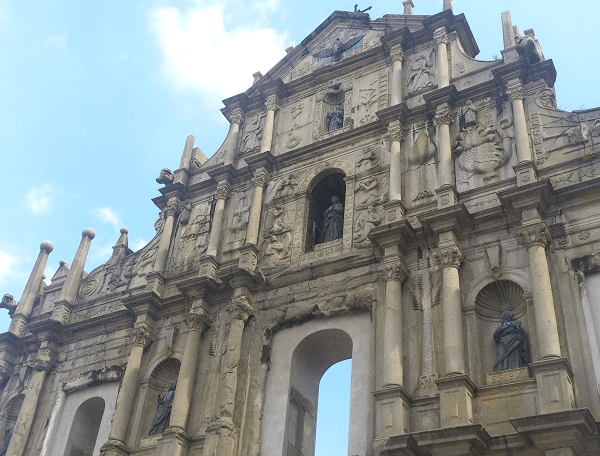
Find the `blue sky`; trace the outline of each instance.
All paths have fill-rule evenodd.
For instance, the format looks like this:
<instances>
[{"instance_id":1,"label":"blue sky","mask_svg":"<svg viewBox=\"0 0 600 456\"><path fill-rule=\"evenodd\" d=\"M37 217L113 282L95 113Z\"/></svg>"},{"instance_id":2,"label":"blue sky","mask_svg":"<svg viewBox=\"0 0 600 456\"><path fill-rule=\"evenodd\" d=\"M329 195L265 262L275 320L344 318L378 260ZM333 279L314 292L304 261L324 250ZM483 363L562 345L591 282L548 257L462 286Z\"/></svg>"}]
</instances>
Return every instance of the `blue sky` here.
<instances>
[{"instance_id":1,"label":"blue sky","mask_svg":"<svg viewBox=\"0 0 600 456\"><path fill-rule=\"evenodd\" d=\"M298 43L335 10L353 10L354 2L308 0L303 2L222 0L216 1L171 0L140 0L91 2L76 0L0 0L0 158L5 174L0 202L4 222L0 223L0 294L12 293L18 301L43 240L49 239L55 244L46 272L48 283L62 259L71 263L85 227L96 231L86 266L88 272L109 259L121 227L129 227L131 249L137 250L152 238L158 211L150 199L159 195L155 179L162 167L177 168L187 134L193 134L204 153L210 157L224 139L228 125L219 111L222 99L247 89L256 70L264 73L285 55L284 48ZM547 58L552 58L558 71L557 91L559 107L568 110L600 106L600 61L598 57L600 1L458 0L454 2L454 13L465 13L481 49L478 59L491 60L502 49L501 12L510 9L513 21L522 30L533 27ZM361 10L372 4L371 18L403 11L401 0L359 4ZM433 14L441 11L443 0L415 0L415 14ZM9 328L7 312L0 309L0 332ZM345 451L330 451L332 456Z\"/></svg>"}]
</instances>

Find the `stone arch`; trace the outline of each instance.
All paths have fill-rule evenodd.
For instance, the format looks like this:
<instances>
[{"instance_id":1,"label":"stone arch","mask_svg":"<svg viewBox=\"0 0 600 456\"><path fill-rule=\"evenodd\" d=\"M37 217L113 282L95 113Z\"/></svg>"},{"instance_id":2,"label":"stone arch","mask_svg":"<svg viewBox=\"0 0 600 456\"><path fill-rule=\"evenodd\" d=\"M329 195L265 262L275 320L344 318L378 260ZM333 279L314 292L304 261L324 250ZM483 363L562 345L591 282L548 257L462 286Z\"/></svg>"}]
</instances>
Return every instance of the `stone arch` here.
<instances>
[{"instance_id":1,"label":"stone arch","mask_svg":"<svg viewBox=\"0 0 600 456\"><path fill-rule=\"evenodd\" d=\"M310 456L314 455L319 381L329 367L345 359L353 359L350 407L351 420L350 425L348 454L367 454L367 434L363 431L369 427L369 401L372 388L370 376L370 319L368 313L357 314L310 321L300 325L278 331L273 336L271 366L267 380L266 399L261 432L263 436L261 454L268 455L284 455L299 454Z\"/></svg>"},{"instance_id":2,"label":"stone arch","mask_svg":"<svg viewBox=\"0 0 600 456\"><path fill-rule=\"evenodd\" d=\"M103 398L99 397L93 397L81 403L74 415L66 445L64 456L92 456L97 442L97 439L105 409L105 402Z\"/></svg>"},{"instance_id":3,"label":"stone arch","mask_svg":"<svg viewBox=\"0 0 600 456\"><path fill-rule=\"evenodd\" d=\"M4 455L11 437L13 428L16 423L24 398L24 394L17 394L10 398L6 403L0 414L0 455Z\"/></svg>"}]
</instances>

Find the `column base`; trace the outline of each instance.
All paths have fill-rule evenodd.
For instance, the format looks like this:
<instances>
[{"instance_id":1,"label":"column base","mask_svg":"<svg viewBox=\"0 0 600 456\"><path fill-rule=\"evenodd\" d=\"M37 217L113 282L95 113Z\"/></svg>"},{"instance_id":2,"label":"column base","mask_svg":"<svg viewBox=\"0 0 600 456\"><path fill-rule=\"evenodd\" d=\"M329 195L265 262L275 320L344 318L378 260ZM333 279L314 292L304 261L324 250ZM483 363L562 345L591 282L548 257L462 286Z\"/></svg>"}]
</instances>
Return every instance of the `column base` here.
<instances>
[{"instance_id":1,"label":"column base","mask_svg":"<svg viewBox=\"0 0 600 456\"><path fill-rule=\"evenodd\" d=\"M129 452L122 441L112 440L109 439L100 449L100 456L129 456Z\"/></svg>"},{"instance_id":2,"label":"column base","mask_svg":"<svg viewBox=\"0 0 600 456\"><path fill-rule=\"evenodd\" d=\"M256 265L257 267L259 249L255 245L251 244L246 244L239 249L240 255L239 260L238 267L252 274L256 271Z\"/></svg>"},{"instance_id":3,"label":"column base","mask_svg":"<svg viewBox=\"0 0 600 456\"><path fill-rule=\"evenodd\" d=\"M440 393L440 423L442 428L471 425L473 424L473 403L476 386L467 375L456 375L442 378L435 381Z\"/></svg>"},{"instance_id":4,"label":"column base","mask_svg":"<svg viewBox=\"0 0 600 456\"><path fill-rule=\"evenodd\" d=\"M224 456L235 456L237 437L236 427L230 419L223 418L219 418L208 426L205 439L204 456L211 456L215 455Z\"/></svg>"},{"instance_id":5,"label":"column base","mask_svg":"<svg viewBox=\"0 0 600 456\"><path fill-rule=\"evenodd\" d=\"M385 216L385 224L390 224L405 218L406 209L402 201L394 200L395 201L390 201L384 204Z\"/></svg>"},{"instance_id":6,"label":"column base","mask_svg":"<svg viewBox=\"0 0 600 456\"><path fill-rule=\"evenodd\" d=\"M169 427L162 435L156 446L155 456L186 456L190 446L190 440L184 431L180 428Z\"/></svg>"},{"instance_id":7,"label":"column base","mask_svg":"<svg viewBox=\"0 0 600 456\"><path fill-rule=\"evenodd\" d=\"M530 184L538 180L537 173L537 169L533 161L525 161L513 166L513 169L516 175L517 179L517 186L521 186Z\"/></svg>"},{"instance_id":8,"label":"column base","mask_svg":"<svg viewBox=\"0 0 600 456\"><path fill-rule=\"evenodd\" d=\"M535 376L538 390L538 405L540 414L545 414L565 411L574 409L574 397L572 380L573 374L570 364L566 358L555 358L553 359L543 360L528 364L530 369Z\"/></svg>"},{"instance_id":9,"label":"column base","mask_svg":"<svg viewBox=\"0 0 600 456\"><path fill-rule=\"evenodd\" d=\"M409 417L410 405L412 398L406 389L402 386L391 386L373 393L375 402L375 423L376 427L375 432L376 436L375 440L386 439L394 435L405 434L409 433Z\"/></svg>"},{"instance_id":10,"label":"column base","mask_svg":"<svg viewBox=\"0 0 600 456\"><path fill-rule=\"evenodd\" d=\"M199 277L211 279L216 281L217 275L220 265L216 258L212 256L206 256L200 260L200 264L199 273Z\"/></svg>"},{"instance_id":11,"label":"column base","mask_svg":"<svg viewBox=\"0 0 600 456\"><path fill-rule=\"evenodd\" d=\"M454 186L449 185L445 185L435 190L437 197L438 209L446 208L458 204L458 194Z\"/></svg>"}]
</instances>

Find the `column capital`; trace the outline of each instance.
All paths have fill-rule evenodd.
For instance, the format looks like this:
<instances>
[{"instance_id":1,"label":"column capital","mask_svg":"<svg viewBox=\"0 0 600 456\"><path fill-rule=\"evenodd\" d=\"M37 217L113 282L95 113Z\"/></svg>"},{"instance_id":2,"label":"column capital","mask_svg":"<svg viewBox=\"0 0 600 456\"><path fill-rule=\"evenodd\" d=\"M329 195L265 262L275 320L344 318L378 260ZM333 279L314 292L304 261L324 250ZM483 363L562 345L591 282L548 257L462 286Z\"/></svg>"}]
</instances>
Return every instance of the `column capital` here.
<instances>
[{"instance_id":1,"label":"column capital","mask_svg":"<svg viewBox=\"0 0 600 456\"><path fill-rule=\"evenodd\" d=\"M453 267L459 269L464 259L463 253L462 252L458 245L451 245L453 246L443 247L438 249L434 254L434 258L437 264L444 268L449 267Z\"/></svg>"},{"instance_id":2,"label":"column capital","mask_svg":"<svg viewBox=\"0 0 600 456\"><path fill-rule=\"evenodd\" d=\"M178 214L180 212L181 208L180 201L176 198L172 198L168 200L167 205L164 210L166 216L174 216Z\"/></svg>"},{"instance_id":3,"label":"column capital","mask_svg":"<svg viewBox=\"0 0 600 456\"><path fill-rule=\"evenodd\" d=\"M390 51L390 55L392 59L392 61L396 62L397 61L402 62L404 57L404 52L402 46L403 45L395 45L391 47Z\"/></svg>"},{"instance_id":4,"label":"column capital","mask_svg":"<svg viewBox=\"0 0 600 456\"><path fill-rule=\"evenodd\" d=\"M402 259L398 257L384 264L384 276L386 281L397 281L403 283L407 280L410 275L410 271L406 266Z\"/></svg>"},{"instance_id":5,"label":"column capital","mask_svg":"<svg viewBox=\"0 0 600 456\"><path fill-rule=\"evenodd\" d=\"M226 183L222 183L217 186L216 193L218 199L227 200L231 195L232 191L230 186Z\"/></svg>"},{"instance_id":6,"label":"column capital","mask_svg":"<svg viewBox=\"0 0 600 456\"><path fill-rule=\"evenodd\" d=\"M433 34L434 39L438 45L441 44L448 44L449 40L449 35L448 37L447 31L445 27L441 27L441 28L436 29Z\"/></svg>"},{"instance_id":7,"label":"column capital","mask_svg":"<svg viewBox=\"0 0 600 456\"><path fill-rule=\"evenodd\" d=\"M278 102L279 101L277 95L269 95L266 99L265 103L265 107L269 110L275 111L280 108L279 107Z\"/></svg>"},{"instance_id":8,"label":"column capital","mask_svg":"<svg viewBox=\"0 0 600 456\"><path fill-rule=\"evenodd\" d=\"M232 303L228 305L226 309L234 320L241 320L246 322L249 317L254 313L253 309L249 303L248 299L244 296L239 296L232 299Z\"/></svg>"},{"instance_id":9,"label":"column capital","mask_svg":"<svg viewBox=\"0 0 600 456\"><path fill-rule=\"evenodd\" d=\"M211 325L212 322L208 316L202 313L190 312L184 317L184 321L189 331L198 331L201 333L205 332Z\"/></svg>"},{"instance_id":10,"label":"column capital","mask_svg":"<svg viewBox=\"0 0 600 456\"><path fill-rule=\"evenodd\" d=\"M252 185L255 187L264 187L270 180L270 175L264 171L260 171L255 173L251 179Z\"/></svg>"},{"instance_id":11,"label":"column capital","mask_svg":"<svg viewBox=\"0 0 600 456\"><path fill-rule=\"evenodd\" d=\"M229 119L232 124L236 124L240 125L244 120L244 117L243 112L241 108L235 108L231 113L229 116Z\"/></svg>"},{"instance_id":12,"label":"column capital","mask_svg":"<svg viewBox=\"0 0 600 456\"><path fill-rule=\"evenodd\" d=\"M389 140L392 141L402 142L405 137L402 126L392 126L394 127L389 126L386 135Z\"/></svg>"},{"instance_id":13,"label":"column capital","mask_svg":"<svg viewBox=\"0 0 600 456\"><path fill-rule=\"evenodd\" d=\"M518 99L523 100L525 95L524 94L524 90L522 82L519 80L511 80L507 85L506 92L511 102Z\"/></svg>"},{"instance_id":14,"label":"column capital","mask_svg":"<svg viewBox=\"0 0 600 456\"><path fill-rule=\"evenodd\" d=\"M452 113L450 107L448 103L444 103L437 106L435 112L434 123L436 127L437 127L443 124L450 125L453 121Z\"/></svg>"},{"instance_id":15,"label":"column capital","mask_svg":"<svg viewBox=\"0 0 600 456\"><path fill-rule=\"evenodd\" d=\"M517 233L520 239L520 242L528 249L534 245L539 245L545 247L549 243L551 236L547 226L545 222L541 222L534 224L525 226L517 229Z\"/></svg>"},{"instance_id":16,"label":"column capital","mask_svg":"<svg viewBox=\"0 0 600 456\"><path fill-rule=\"evenodd\" d=\"M147 328L143 327L133 328L130 333L131 341L132 345L136 345L145 348L149 346L154 340L153 336Z\"/></svg>"},{"instance_id":17,"label":"column capital","mask_svg":"<svg viewBox=\"0 0 600 456\"><path fill-rule=\"evenodd\" d=\"M50 350L46 349L40 349L35 357L32 362L31 366L34 370L41 371L49 372L56 366L58 362L57 358L56 353Z\"/></svg>"}]
</instances>

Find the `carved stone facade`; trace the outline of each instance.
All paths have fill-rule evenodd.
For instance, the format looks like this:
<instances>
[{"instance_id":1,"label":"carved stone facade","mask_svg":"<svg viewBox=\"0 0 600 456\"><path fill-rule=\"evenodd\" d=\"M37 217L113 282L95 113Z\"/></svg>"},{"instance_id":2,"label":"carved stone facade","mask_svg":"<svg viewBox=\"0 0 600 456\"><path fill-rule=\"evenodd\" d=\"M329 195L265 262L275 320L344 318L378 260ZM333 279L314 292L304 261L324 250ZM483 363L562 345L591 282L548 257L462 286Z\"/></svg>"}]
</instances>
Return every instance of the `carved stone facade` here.
<instances>
[{"instance_id":1,"label":"carved stone facade","mask_svg":"<svg viewBox=\"0 0 600 456\"><path fill-rule=\"evenodd\" d=\"M362 456L510 455L587 456L600 454L600 203L600 108L568 113L556 108L555 69L530 29L522 37L505 13L503 59L491 62L475 60L478 48L465 16L454 13L451 0L435 16L412 15L413 1L407 0L403 15L392 14L373 21L365 11L335 12L263 78L245 92L226 99L223 113L232 125L223 145L208 161L188 138L179 169L160 172L156 237L136 253L128 247L128 230L122 229L108 262L86 274L83 269L93 232L85 229L73 265L63 262L48 283L42 274L53 245L45 241L20 300L7 293L1 303L13 320L9 331L0 337L0 454L115 456L310 456L314 454L320 376L340 360L353 359L348 454ZM494 330L518 327L520 363L498 363ZM158 402L172 384L166 418L157 435L149 435ZM335 240L323 235L325 216L336 196ZM513 351L509 336L503 348Z\"/></svg>"}]
</instances>

